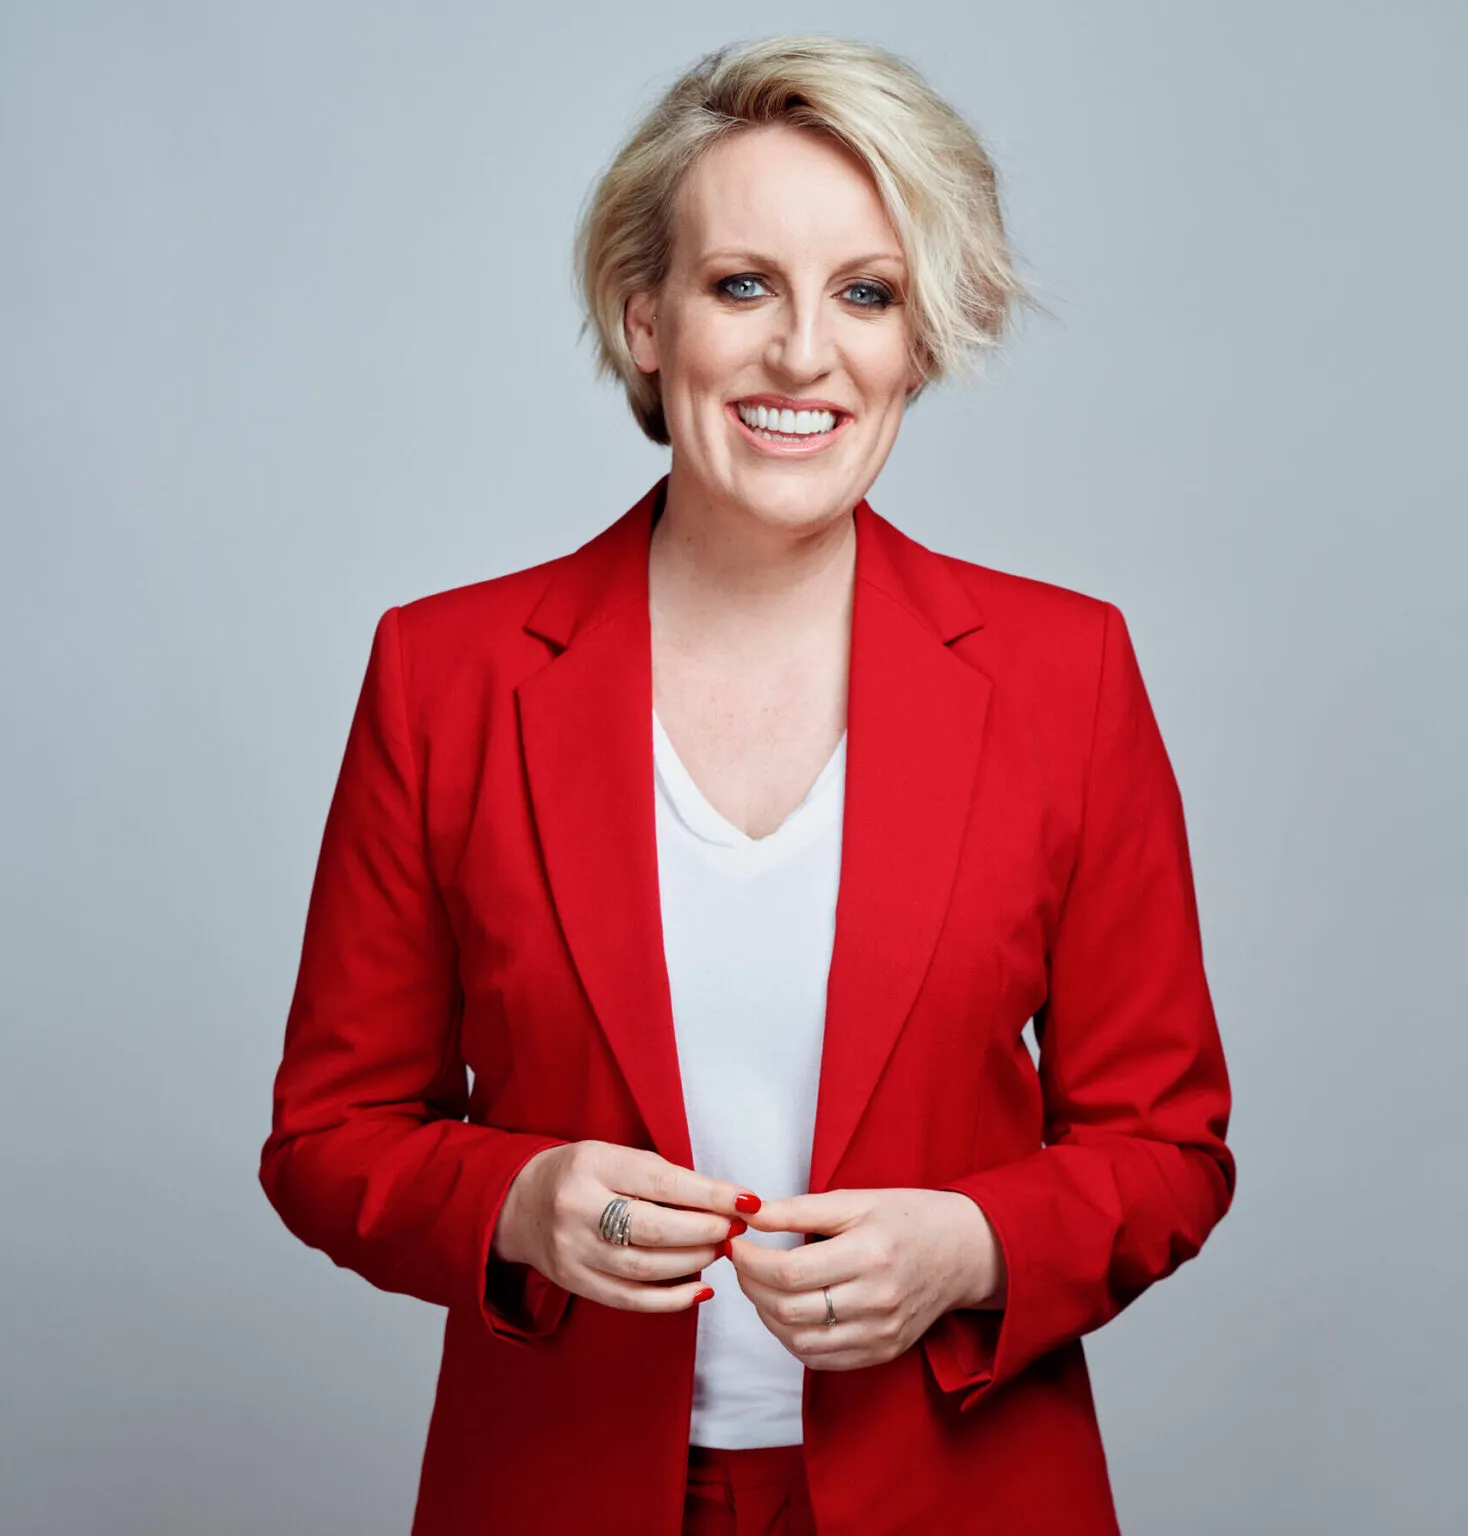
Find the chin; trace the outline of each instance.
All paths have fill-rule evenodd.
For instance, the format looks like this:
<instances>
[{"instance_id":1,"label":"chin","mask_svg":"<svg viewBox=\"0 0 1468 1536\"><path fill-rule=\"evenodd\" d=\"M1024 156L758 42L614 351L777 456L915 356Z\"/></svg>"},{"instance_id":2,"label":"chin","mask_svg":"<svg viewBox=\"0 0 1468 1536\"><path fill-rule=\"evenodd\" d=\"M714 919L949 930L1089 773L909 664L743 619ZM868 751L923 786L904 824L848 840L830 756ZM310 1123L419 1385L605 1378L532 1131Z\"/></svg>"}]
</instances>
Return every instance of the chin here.
<instances>
[{"instance_id":1,"label":"chin","mask_svg":"<svg viewBox=\"0 0 1468 1536\"><path fill-rule=\"evenodd\" d=\"M777 487L742 487L743 494L736 492L734 498L751 516L763 523L784 528L818 527L847 511L861 499L859 495L848 497L840 485L814 478L803 480L793 477L789 484Z\"/></svg>"}]
</instances>

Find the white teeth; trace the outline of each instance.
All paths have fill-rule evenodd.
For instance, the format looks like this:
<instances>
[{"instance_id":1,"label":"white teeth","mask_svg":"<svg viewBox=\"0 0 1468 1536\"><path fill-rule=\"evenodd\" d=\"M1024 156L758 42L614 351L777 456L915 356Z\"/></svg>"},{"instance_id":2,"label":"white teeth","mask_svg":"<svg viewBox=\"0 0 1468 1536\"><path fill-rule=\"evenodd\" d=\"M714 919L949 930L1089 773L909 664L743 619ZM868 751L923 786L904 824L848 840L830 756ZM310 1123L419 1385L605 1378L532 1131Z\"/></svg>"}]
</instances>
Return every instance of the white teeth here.
<instances>
[{"instance_id":1,"label":"white teeth","mask_svg":"<svg viewBox=\"0 0 1468 1536\"><path fill-rule=\"evenodd\" d=\"M736 408L742 420L752 428L788 436L819 435L833 430L836 420L835 412L823 410L803 410L798 412L788 409L782 410L739 403Z\"/></svg>"}]
</instances>

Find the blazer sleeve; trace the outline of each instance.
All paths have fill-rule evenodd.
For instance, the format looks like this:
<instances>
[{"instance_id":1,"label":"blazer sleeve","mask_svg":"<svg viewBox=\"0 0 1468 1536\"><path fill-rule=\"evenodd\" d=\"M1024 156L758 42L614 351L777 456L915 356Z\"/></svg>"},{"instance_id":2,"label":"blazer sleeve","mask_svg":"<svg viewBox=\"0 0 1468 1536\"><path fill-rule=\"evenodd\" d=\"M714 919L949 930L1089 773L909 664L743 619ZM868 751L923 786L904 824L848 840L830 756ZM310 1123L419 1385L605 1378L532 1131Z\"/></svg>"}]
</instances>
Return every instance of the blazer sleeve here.
<instances>
[{"instance_id":1,"label":"blazer sleeve","mask_svg":"<svg viewBox=\"0 0 1468 1536\"><path fill-rule=\"evenodd\" d=\"M963 1176L946 1186L975 1200L994 1229L1009 1269L1003 1309L947 1312L923 1337L937 1383L969 1410L1044 1353L1105 1324L1150 1285L1196 1254L1233 1199L1235 1164L1225 1139L1231 1107L1230 1085L1206 977L1182 804L1122 613L1107 603L1078 850L1050 954L1047 1000L1034 1017L1044 1109L1043 1147L1018 1161Z\"/></svg>"},{"instance_id":2,"label":"blazer sleeve","mask_svg":"<svg viewBox=\"0 0 1468 1536\"><path fill-rule=\"evenodd\" d=\"M427 858L424 809L409 732L397 607L379 619L326 823L308 906L301 957L275 1086L272 1130L262 1150L259 1178L267 1196L291 1233L381 1288L445 1306L475 1308L493 1333L524 1344L555 1329L570 1294L531 1269L490 1258L492 1232L510 1183L531 1156L561 1139L465 1123L470 1098L458 1040L462 1007L456 941Z\"/></svg>"}]
</instances>

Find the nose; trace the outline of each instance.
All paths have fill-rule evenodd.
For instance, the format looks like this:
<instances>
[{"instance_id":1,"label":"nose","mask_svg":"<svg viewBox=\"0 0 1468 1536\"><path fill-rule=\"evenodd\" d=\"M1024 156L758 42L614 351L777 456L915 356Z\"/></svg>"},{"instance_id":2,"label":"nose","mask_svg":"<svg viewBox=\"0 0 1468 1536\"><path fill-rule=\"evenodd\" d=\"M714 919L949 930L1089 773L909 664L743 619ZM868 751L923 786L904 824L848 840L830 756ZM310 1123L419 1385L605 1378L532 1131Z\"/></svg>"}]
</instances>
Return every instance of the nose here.
<instances>
[{"instance_id":1,"label":"nose","mask_svg":"<svg viewBox=\"0 0 1468 1536\"><path fill-rule=\"evenodd\" d=\"M809 381L829 373L834 365L835 340L828 302L822 292L809 295L793 295L777 307L767 352L767 361L772 369L787 376L793 381Z\"/></svg>"}]
</instances>

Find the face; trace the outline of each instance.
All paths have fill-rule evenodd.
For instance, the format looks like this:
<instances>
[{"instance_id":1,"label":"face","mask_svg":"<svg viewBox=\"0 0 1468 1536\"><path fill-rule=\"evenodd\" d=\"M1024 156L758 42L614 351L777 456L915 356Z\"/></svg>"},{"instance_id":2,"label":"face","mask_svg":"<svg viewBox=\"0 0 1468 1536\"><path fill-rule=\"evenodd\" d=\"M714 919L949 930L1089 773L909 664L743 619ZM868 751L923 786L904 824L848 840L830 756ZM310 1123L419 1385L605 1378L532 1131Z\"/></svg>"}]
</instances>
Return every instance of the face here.
<instances>
[{"instance_id":1,"label":"face","mask_svg":"<svg viewBox=\"0 0 1468 1536\"><path fill-rule=\"evenodd\" d=\"M908 393L922 381L909 364L905 295L908 276L902 249L865 166L823 135L780 126L746 130L717 144L700 159L680 188L669 272L660 292L635 295L627 305L627 335L640 369L657 372L672 448L669 501L790 530L808 530L841 518L868 492L895 441Z\"/></svg>"}]
</instances>

